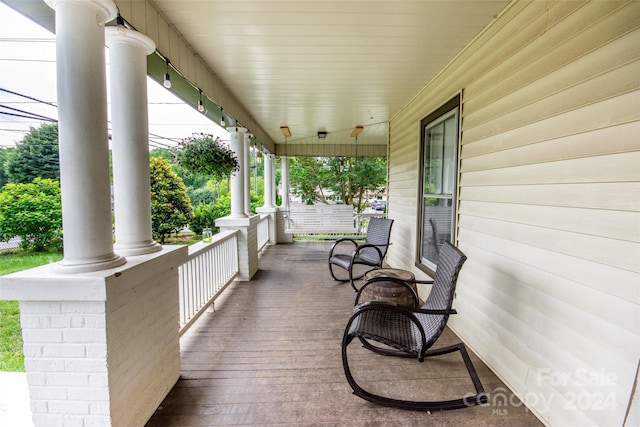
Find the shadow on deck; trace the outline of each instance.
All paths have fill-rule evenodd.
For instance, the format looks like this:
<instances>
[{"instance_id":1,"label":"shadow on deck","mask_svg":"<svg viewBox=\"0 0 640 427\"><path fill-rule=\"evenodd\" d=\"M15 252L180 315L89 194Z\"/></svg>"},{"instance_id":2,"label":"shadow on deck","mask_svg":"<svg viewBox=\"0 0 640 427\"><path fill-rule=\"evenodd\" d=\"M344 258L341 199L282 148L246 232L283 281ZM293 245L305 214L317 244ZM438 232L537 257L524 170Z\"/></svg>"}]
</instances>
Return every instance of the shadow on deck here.
<instances>
[{"instance_id":1,"label":"shadow on deck","mask_svg":"<svg viewBox=\"0 0 640 427\"><path fill-rule=\"evenodd\" d=\"M261 256L260 270L251 282L235 282L225 292L214 313L205 313L181 340L182 373L180 379L148 423L148 427L174 426L273 425L423 426L427 424L442 426L538 426L542 425L477 357L471 356L489 398L488 406L427 414L377 406L352 395L343 372L340 347L344 327L350 315L355 295L350 286L332 281L327 268L328 244L297 242L293 244L269 246ZM462 361L454 355L423 362L379 356L353 346L354 375L359 374L375 388L426 400L460 397L473 390ZM452 344L460 340L448 329L436 346Z\"/></svg>"}]
</instances>

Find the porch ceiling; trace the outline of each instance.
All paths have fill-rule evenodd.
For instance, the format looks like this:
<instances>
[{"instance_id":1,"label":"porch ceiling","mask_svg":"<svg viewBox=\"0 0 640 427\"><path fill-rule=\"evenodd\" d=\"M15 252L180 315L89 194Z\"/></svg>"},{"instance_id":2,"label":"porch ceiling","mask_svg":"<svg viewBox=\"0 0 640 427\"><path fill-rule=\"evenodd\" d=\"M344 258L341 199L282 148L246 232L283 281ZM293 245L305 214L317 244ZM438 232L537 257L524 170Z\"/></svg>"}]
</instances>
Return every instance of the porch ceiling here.
<instances>
[{"instance_id":1,"label":"porch ceiling","mask_svg":"<svg viewBox=\"0 0 640 427\"><path fill-rule=\"evenodd\" d=\"M226 1L148 0L207 65L243 108L275 143L285 143L279 126L288 126L292 134L288 143L318 143L317 131L329 132L324 144L348 144L354 142L350 135L356 125L365 127L358 139L359 144L388 144L388 121L508 5L509 0L458 0L454 1L406 0L342 0L336 1L298 0L246 0ZM52 12L42 0L2 0L26 15L52 29Z\"/></svg>"},{"instance_id":2,"label":"porch ceiling","mask_svg":"<svg viewBox=\"0 0 640 427\"><path fill-rule=\"evenodd\" d=\"M411 1L407 0L383 1L342 0L338 1L295 0L194 1L153 0L153 3L204 60L276 143L285 142L279 126L289 126L292 135L288 142L317 143L317 131L328 131L326 144L351 142L350 133L356 125L364 125L364 129L357 142L367 144L388 144L388 121L507 5L509 1Z\"/></svg>"}]
</instances>

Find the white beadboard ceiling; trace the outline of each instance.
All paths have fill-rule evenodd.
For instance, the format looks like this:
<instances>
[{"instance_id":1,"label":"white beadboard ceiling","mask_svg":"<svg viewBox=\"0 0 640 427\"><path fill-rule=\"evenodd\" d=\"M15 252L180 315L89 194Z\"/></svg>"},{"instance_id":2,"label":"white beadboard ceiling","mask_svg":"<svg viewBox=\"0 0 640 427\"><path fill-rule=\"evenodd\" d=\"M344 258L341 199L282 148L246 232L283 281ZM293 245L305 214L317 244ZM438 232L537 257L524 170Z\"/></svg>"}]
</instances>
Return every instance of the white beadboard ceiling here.
<instances>
[{"instance_id":1,"label":"white beadboard ceiling","mask_svg":"<svg viewBox=\"0 0 640 427\"><path fill-rule=\"evenodd\" d=\"M275 142L285 142L279 126L289 126L292 136L288 142L316 140L318 131L328 131L327 143L349 143L351 130L358 125L365 125L358 142L369 144L388 144L388 120L395 114L505 8L509 1L349 0L332 1L310 0L250 0L196 1L152 0L153 4L203 59Z\"/></svg>"},{"instance_id":2,"label":"white beadboard ceiling","mask_svg":"<svg viewBox=\"0 0 640 427\"><path fill-rule=\"evenodd\" d=\"M352 144L351 132L355 126L364 125L357 144L388 144L388 120L401 109L500 13L509 4L510 0L331 0L147 0L161 14L241 104L243 108L275 143L285 143L280 126L288 126L292 134L288 142L317 143L317 131L329 132L325 143ZM41 0L1 0L45 26L52 27L52 10Z\"/></svg>"}]
</instances>

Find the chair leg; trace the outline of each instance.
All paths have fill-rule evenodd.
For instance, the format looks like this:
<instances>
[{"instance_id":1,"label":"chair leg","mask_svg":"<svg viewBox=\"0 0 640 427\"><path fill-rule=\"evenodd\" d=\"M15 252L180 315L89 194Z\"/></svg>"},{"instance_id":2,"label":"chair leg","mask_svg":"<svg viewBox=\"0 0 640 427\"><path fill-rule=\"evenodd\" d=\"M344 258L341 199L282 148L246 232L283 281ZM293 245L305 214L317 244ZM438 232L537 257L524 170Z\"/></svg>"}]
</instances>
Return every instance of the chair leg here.
<instances>
[{"instance_id":1,"label":"chair leg","mask_svg":"<svg viewBox=\"0 0 640 427\"><path fill-rule=\"evenodd\" d=\"M349 281L349 279L341 279L336 276L333 270L333 263L332 265L329 261L329 267L330 273L332 277L335 281L338 281L343 283Z\"/></svg>"},{"instance_id":2,"label":"chair leg","mask_svg":"<svg viewBox=\"0 0 640 427\"><path fill-rule=\"evenodd\" d=\"M438 401L412 401L390 398L374 394L363 389L355 380L351 372L348 361L347 348L353 337L345 333L342 343L342 356L344 372L348 382L352 389L354 394L365 400L385 406L394 407L402 409L426 412L435 411L460 409L488 403L488 399L486 394L475 369L472 364L466 348L462 343L428 353L427 356L434 356L449 353L456 351L460 351L476 391L476 395L471 395L458 399Z\"/></svg>"},{"instance_id":3,"label":"chair leg","mask_svg":"<svg viewBox=\"0 0 640 427\"><path fill-rule=\"evenodd\" d=\"M373 267L366 271L360 275L353 277L352 272L353 272L353 268L349 270L349 281L351 285L355 292L359 292L359 289L354 281L362 279L368 272L381 268L381 267L377 266L373 266ZM357 264L360 265L364 265L362 264Z\"/></svg>"}]
</instances>

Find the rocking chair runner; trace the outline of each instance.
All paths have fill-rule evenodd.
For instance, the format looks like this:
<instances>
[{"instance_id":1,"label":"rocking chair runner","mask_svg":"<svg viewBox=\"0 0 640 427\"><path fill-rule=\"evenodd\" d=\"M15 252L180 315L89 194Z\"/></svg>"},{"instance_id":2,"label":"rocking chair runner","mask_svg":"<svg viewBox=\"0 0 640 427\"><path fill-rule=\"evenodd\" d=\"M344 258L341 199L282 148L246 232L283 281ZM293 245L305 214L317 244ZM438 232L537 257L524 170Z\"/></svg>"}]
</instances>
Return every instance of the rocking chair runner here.
<instances>
[{"instance_id":1,"label":"rocking chair runner","mask_svg":"<svg viewBox=\"0 0 640 427\"><path fill-rule=\"evenodd\" d=\"M446 325L449 315L458 313L452 307L453 298L458 275L466 257L462 252L446 241L441 249L431 292L423 305L419 308L408 307L378 302L366 302L355 307L354 313L347 323L342 343L342 355L345 374L354 394L366 400L383 405L411 410L426 411L458 409L486 403L487 397L464 344L462 343L438 349L430 349L440 336ZM374 352L388 356L407 357L416 357L420 363L426 358L459 351L475 388L476 393L459 399L440 401L412 401L389 398L366 391L355 381L348 364L347 347L357 336L364 347ZM394 281L409 287L407 281L386 277L386 281ZM374 345L371 340L392 348L384 348Z\"/></svg>"},{"instance_id":2,"label":"rocking chair runner","mask_svg":"<svg viewBox=\"0 0 640 427\"><path fill-rule=\"evenodd\" d=\"M374 269L382 268L384 258L388 249L391 229L393 223L392 219L374 218L370 219L368 224L365 243L360 245L353 239L347 238L343 238L336 241L331 248L328 261L331 275L334 280L344 282L349 281L354 290L359 291L354 281L362 278L365 273ZM335 265L347 271L348 275L347 279L338 278L333 269ZM371 267L362 274L358 274L354 277L353 269L354 265L362 265ZM344 246L353 247L353 252L348 254L339 252Z\"/></svg>"}]
</instances>

